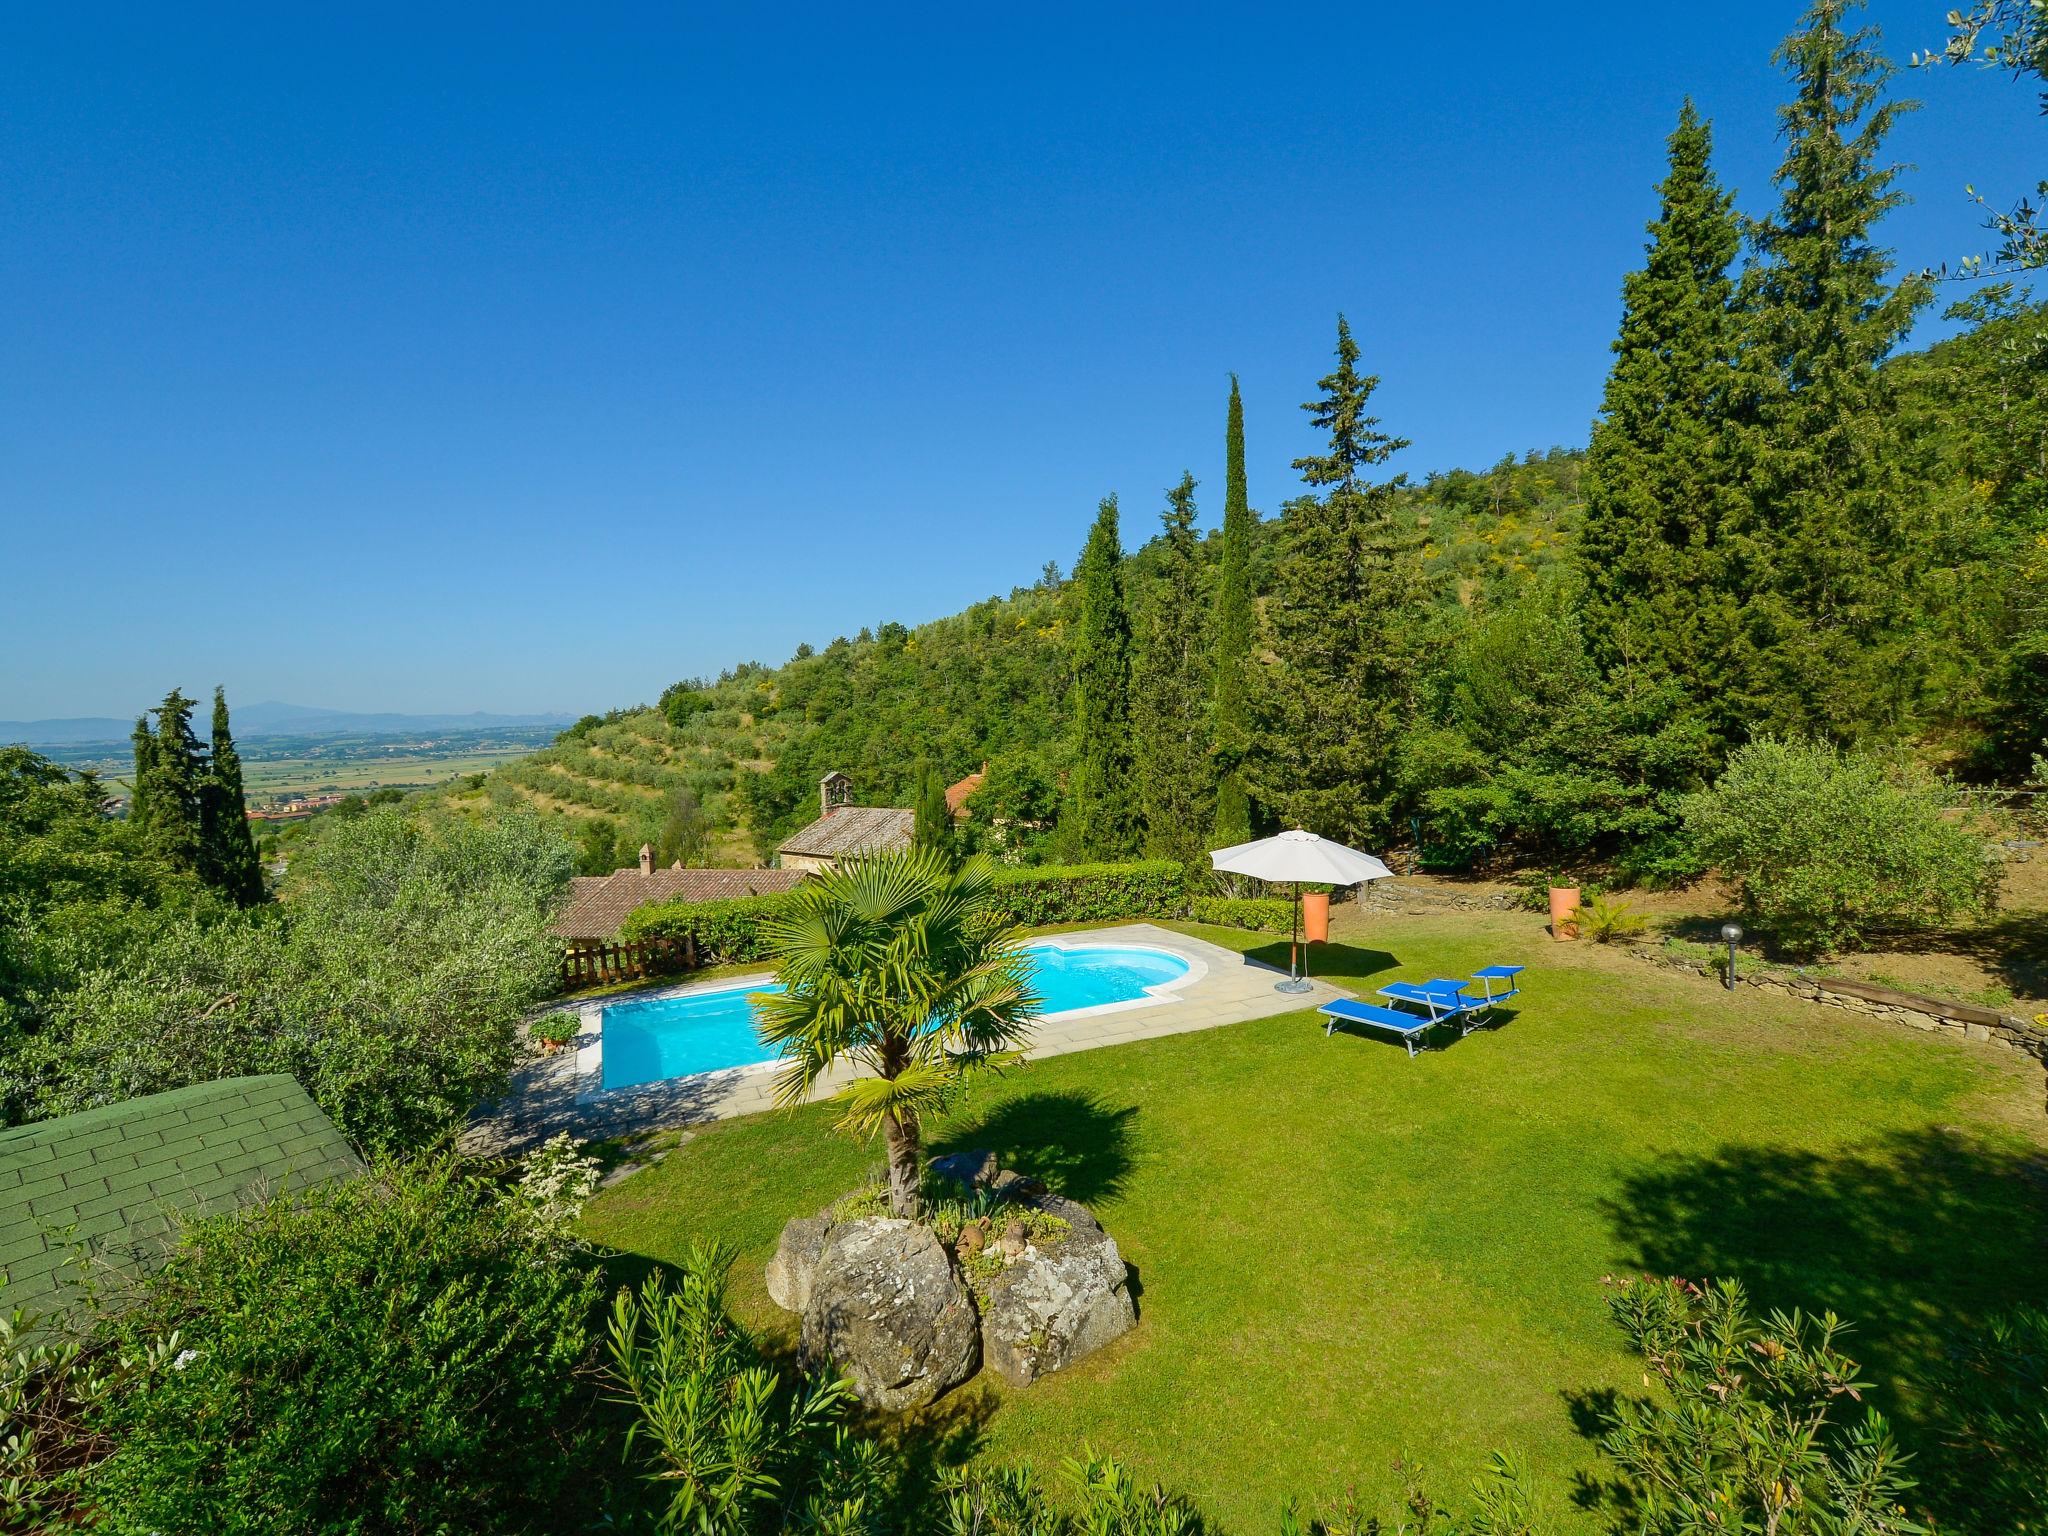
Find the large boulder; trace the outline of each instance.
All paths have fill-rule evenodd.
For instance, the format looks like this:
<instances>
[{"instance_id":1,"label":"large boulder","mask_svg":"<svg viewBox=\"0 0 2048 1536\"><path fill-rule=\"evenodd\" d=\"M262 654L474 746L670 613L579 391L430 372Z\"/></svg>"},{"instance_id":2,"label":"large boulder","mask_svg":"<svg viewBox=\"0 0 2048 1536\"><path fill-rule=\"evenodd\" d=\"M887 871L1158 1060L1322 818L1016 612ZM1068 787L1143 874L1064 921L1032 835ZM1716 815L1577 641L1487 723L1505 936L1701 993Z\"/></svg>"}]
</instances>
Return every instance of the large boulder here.
<instances>
[{"instance_id":1,"label":"large boulder","mask_svg":"<svg viewBox=\"0 0 2048 1536\"><path fill-rule=\"evenodd\" d=\"M766 1268L766 1284L771 1301L784 1310L801 1314L808 1305L814 1275L833 1224L830 1212L814 1217L793 1219L785 1226L774 1254Z\"/></svg>"},{"instance_id":2,"label":"large boulder","mask_svg":"<svg viewBox=\"0 0 2048 1536\"><path fill-rule=\"evenodd\" d=\"M911 1221L878 1217L845 1221L832 1227L813 1271L803 1315L801 1335L804 1357L815 1366L830 1360L847 1375L862 1403L892 1413L920 1408L973 1374L980 1361L980 1337L973 1300L955 1273L948 1254L930 1229Z\"/></svg>"},{"instance_id":3,"label":"large boulder","mask_svg":"<svg viewBox=\"0 0 2048 1536\"><path fill-rule=\"evenodd\" d=\"M1115 1242L1084 1207L1058 1196L1045 1195L1030 1203L1070 1223L1066 1233L1032 1242L1021 1256L1008 1263L988 1285L981 1307L982 1356L985 1364L1014 1386L1025 1387L1040 1377L1061 1369L1122 1335L1136 1324L1135 1310L1128 1288L1128 1273Z\"/></svg>"}]
</instances>

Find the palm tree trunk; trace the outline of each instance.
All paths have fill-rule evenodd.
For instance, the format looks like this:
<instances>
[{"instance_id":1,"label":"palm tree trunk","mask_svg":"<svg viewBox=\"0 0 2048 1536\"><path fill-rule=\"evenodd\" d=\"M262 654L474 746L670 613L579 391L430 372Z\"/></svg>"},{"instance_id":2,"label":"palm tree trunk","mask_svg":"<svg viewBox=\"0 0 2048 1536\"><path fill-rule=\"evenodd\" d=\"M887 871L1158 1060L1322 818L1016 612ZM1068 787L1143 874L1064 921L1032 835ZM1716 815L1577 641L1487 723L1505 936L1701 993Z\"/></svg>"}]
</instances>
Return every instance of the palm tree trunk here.
<instances>
[{"instance_id":1,"label":"palm tree trunk","mask_svg":"<svg viewBox=\"0 0 2048 1536\"><path fill-rule=\"evenodd\" d=\"M918 1194L921 1171L921 1141L920 1128L914 1115L891 1111L884 1115L883 1130L888 1166L891 1206L894 1215L903 1219L915 1219L918 1214Z\"/></svg>"}]
</instances>

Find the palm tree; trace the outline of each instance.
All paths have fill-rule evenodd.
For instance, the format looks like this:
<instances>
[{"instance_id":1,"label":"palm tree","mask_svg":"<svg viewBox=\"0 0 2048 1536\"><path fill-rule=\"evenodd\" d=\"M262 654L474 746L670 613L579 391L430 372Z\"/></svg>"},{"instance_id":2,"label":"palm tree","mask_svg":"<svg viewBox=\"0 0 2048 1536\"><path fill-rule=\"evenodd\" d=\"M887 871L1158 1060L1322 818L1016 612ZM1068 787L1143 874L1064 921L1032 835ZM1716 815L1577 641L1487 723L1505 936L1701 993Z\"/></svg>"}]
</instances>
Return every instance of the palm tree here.
<instances>
[{"instance_id":1,"label":"palm tree","mask_svg":"<svg viewBox=\"0 0 2048 1536\"><path fill-rule=\"evenodd\" d=\"M978 856L955 868L935 850L913 849L860 859L806 880L792 895L790 912L768 930L785 992L757 997L761 1033L789 1062L776 1087L783 1104L800 1103L824 1071L843 1058L863 1072L841 1095L843 1129L884 1136L892 1211L902 1218L916 1217L922 1157L921 1117L943 1105L970 1071L1014 1061L1039 1007L1016 929L1004 926L991 908L994 866Z\"/></svg>"}]
</instances>

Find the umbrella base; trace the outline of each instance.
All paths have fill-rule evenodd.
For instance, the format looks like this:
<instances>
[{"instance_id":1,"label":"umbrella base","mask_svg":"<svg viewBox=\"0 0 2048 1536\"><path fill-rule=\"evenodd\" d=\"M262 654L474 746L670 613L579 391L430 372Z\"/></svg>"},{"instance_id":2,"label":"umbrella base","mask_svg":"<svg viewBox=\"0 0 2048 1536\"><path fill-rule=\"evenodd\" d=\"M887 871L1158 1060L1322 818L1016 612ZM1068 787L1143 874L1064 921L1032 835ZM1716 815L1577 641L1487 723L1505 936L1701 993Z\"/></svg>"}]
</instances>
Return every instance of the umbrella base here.
<instances>
[{"instance_id":1,"label":"umbrella base","mask_svg":"<svg viewBox=\"0 0 2048 1536\"><path fill-rule=\"evenodd\" d=\"M1292 978L1275 983L1274 991L1286 993L1306 993L1313 990L1313 983L1305 978Z\"/></svg>"}]
</instances>

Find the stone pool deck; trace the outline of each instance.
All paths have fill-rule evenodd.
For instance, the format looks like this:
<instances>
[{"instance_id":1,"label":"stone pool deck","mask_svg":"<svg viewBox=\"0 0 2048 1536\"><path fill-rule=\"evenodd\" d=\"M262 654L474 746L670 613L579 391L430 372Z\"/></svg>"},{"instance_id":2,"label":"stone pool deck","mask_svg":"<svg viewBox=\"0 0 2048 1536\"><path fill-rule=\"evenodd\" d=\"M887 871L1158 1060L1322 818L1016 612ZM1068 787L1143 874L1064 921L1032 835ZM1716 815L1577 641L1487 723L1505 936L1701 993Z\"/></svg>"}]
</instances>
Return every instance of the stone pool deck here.
<instances>
[{"instance_id":1,"label":"stone pool deck","mask_svg":"<svg viewBox=\"0 0 2048 1536\"><path fill-rule=\"evenodd\" d=\"M534 1055L518 1067L508 1096L477 1115L461 1137L464 1149L484 1156L520 1152L563 1130L585 1138L629 1135L760 1112L775 1107L774 1088L779 1062L612 1090L601 1089L600 1016L605 1004L764 983L772 978L767 972L637 990L580 1005L584 1028L572 1048L550 1056ZM1146 922L1054 935L1035 943L1142 945L1169 951L1190 961L1190 975L1157 999L1053 1018L1036 1026L1026 1055L1033 1059L1213 1028L1319 1005L1350 992L1318 981L1306 993L1277 993L1273 986L1285 973L1224 948ZM816 1085L812 1099L829 1097L854 1076L850 1068L839 1067Z\"/></svg>"}]
</instances>

